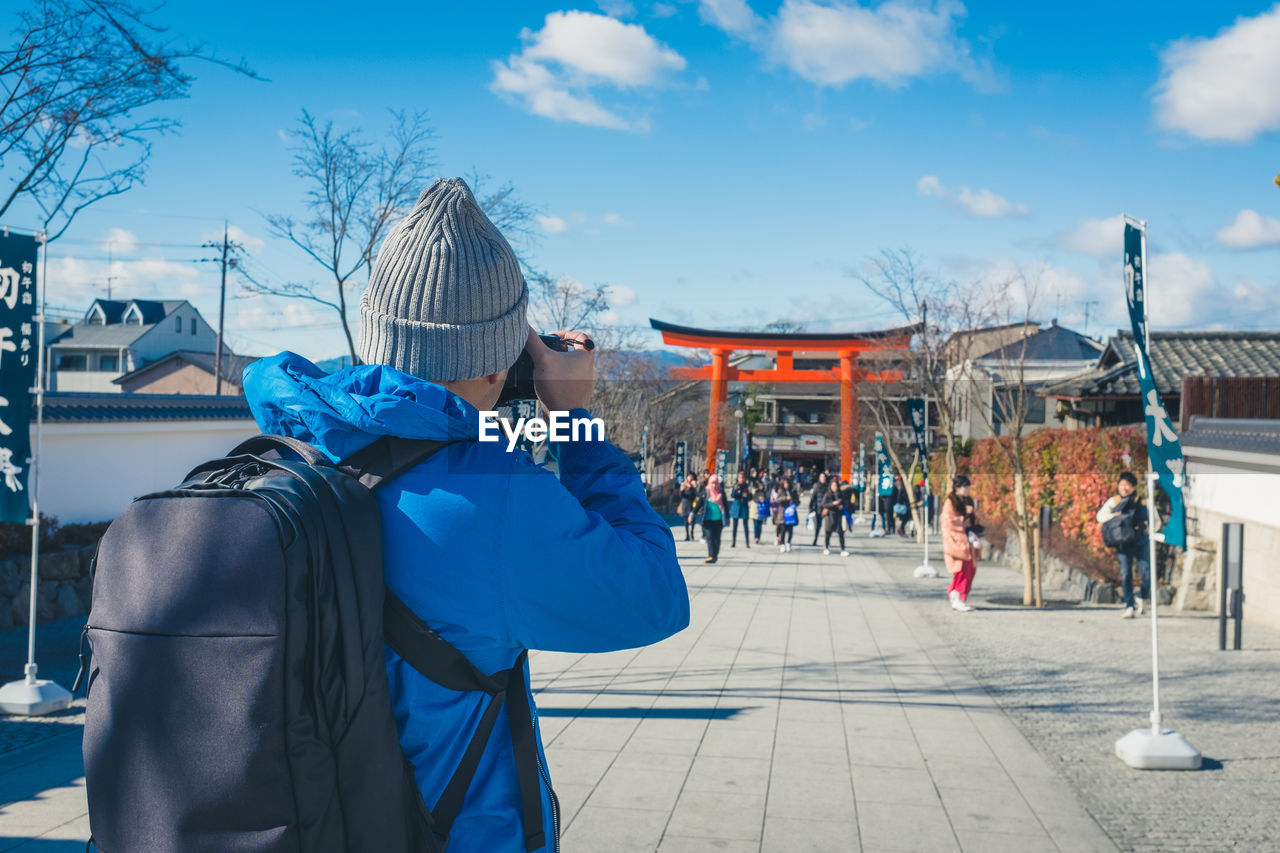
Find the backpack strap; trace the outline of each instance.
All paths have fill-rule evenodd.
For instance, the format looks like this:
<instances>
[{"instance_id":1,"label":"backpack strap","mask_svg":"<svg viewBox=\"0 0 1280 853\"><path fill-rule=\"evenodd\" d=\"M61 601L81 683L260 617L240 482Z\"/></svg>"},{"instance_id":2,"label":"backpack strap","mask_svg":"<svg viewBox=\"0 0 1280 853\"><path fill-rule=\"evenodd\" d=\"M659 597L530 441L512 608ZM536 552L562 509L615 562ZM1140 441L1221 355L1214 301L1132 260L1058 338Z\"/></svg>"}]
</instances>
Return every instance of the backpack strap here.
<instances>
[{"instance_id":1,"label":"backpack strap","mask_svg":"<svg viewBox=\"0 0 1280 853\"><path fill-rule=\"evenodd\" d=\"M389 588L385 588L383 630L385 643L419 673L444 688L460 692L482 691L491 698L456 770L431 812L434 831L445 845L489 741L502 705L506 705L519 786L526 851L531 852L546 846L539 779L540 771L533 719L524 674L528 651L523 651L510 669L488 676L476 668L469 659L425 623ZM415 467L454 440L417 440L383 436L340 463L338 467L371 490Z\"/></svg>"},{"instance_id":2,"label":"backpack strap","mask_svg":"<svg viewBox=\"0 0 1280 853\"><path fill-rule=\"evenodd\" d=\"M312 445L297 439L286 436L263 434L251 438L241 443L229 453L228 457L248 455L279 459L286 458L284 451L289 451L311 466L332 464L328 458Z\"/></svg>"}]
</instances>

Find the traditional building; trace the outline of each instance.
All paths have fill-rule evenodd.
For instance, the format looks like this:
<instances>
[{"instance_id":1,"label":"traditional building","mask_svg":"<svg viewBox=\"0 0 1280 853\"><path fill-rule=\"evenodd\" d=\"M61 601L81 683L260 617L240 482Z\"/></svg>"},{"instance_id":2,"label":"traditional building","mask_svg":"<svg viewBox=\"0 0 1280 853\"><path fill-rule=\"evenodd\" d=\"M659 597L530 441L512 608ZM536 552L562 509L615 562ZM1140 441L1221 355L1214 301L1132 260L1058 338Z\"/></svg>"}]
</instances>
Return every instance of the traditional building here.
<instances>
[{"instance_id":1,"label":"traditional building","mask_svg":"<svg viewBox=\"0 0 1280 853\"><path fill-rule=\"evenodd\" d=\"M217 333L187 300L111 300L99 299L94 301L81 322L53 327L56 331L46 342L49 354L48 390L67 392L119 393L130 389L116 381L176 352L215 354L217 347ZM224 358L232 353L224 347Z\"/></svg>"},{"instance_id":2,"label":"traditional building","mask_svg":"<svg viewBox=\"0 0 1280 853\"><path fill-rule=\"evenodd\" d=\"M1184 377L1280 377L1280 332L1196 331L1150 331L1150 356L1155 383L1173 423L1180 423L1182 386ZM1105 426L1141 423L1144 417L1132 332L1121 330L1111 337L1094 365L1072 377L1042 383L1038 392L1052 404L1066 426Z\"/></svg>"}]
</instances>

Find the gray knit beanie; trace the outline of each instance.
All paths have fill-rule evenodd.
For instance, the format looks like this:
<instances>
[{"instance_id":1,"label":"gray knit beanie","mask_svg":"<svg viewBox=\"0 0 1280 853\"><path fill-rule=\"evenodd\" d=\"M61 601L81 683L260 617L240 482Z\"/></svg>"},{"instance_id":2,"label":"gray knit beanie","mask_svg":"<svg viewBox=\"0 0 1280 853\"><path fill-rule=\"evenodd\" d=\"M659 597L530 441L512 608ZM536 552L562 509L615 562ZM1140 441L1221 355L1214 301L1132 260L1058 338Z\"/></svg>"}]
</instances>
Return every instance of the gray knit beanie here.
<instances>
[{"instance_id":1,"label":"gray knit beanie","mask_svg":"<svg viewBox=\"0 0 1280 853\"><path fill-rule=\"evenodd\" d=\"M422 192L413 210L392 228L382 245L361 304L360 357L365 363L387 365L430 381L442 382L488 375L510 367L517 360L527 341L526 310L529 293L516 255L493 223L483 213L466 183L460 178L439 179Z\"/></svg>"}]
</instances>

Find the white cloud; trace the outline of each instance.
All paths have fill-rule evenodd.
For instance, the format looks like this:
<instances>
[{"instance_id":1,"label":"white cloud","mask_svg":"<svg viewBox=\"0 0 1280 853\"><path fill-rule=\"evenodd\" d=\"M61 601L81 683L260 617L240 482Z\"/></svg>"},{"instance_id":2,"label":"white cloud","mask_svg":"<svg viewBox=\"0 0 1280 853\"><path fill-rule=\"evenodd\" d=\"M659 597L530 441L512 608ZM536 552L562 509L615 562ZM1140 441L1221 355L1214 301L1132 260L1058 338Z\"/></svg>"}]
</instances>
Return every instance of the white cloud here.
<instances>
[{"instance_id":1,"label":"white cloud","mask_svg":"<svg viewBox=\"0 0 1280 853\"><path fill-rule=\"evenodd\" d=\"M615 308L620 307L627 306L635 303L637 298L636 292L632 287L621 284L612 284L608 285L607 298L609 305Z\"/></svg>"},{"instance_id":2,"label":"white cloud","mask_svg":"<svg viewBox=\"0 0 1280 853\"><path fill-rule=\"evenodd\" d=\"M583 12L570 11L547 14L543 29L533 34L526 30L522 35L527 43L522 55L534 61L557 63L576 72L621 86L650 86L658 84L666 72L683 70L687 63L679 54L657 42L640 25L623 23L605 16Z\"/></svg>"},{"instance_id":3,"label":"white cloud","mask_svg":"<svg viewBox=\"0 0 1280 853\"><path fill-rule=\"evenodd\" d=\"M916 191L919 196L934 197L949 201L971 215L980 218L1006 218L1028 216L1029 210L1025 204L1012 202L1000 195L988 189L973 190L964 185L954 191L942 184L937 175L926 175L917 181Z\"/></svg>"},{"instance_id":4,"label":"white cloud","mask_svg":"<svg viewBox=\"0 0 1280 853\"><path fill-rule=\"evenodd\" d=\"M596 0L597 6L606 14L612 17L619 18L633 17L636 13L636 9L633 3L628 0Z\"/></svg>"},{"instance_id":5,"label":"white cloud","mask_svg":"<svg viewBox=\"0 0 1280 853\"><path fill-rule=\"evenodd\" d=\"M107 297L107 287L110 282L113 299L135 298L154 299L190 298L204 291L198 281L200 273L193 264L171 261L161 258L113 261L84 259L71 255L50 258L49 285L58 305L86 309L93 299Z\"/></svg>"},{"instance_id":6,"label":"white cloud","mask_svg":"<svg viewBox=\"0 0 1280 853\"><path fill-rule=\"evenodd\" d=\"M561 217L553 215L544 215L540 214L536 216L537 223L544 233L551 234L564 234L568 229L568 224Z\"/></svg>"},{"instance_id":7,"label":"white cloud","mask_svg":"<svg viewBox=\"0 0 1280 853\"><path fill-rule=\"evenodd\" d=\"M531 113L556 120L620 130L647 131L648 118L628 119L596 102L591 89L604 85L623 90L659 87L669 75L686 68L686 60L675 51L659 43L638 24L627 24L606 15L577 11L548 13L541 31L522 30L524 49L503 62L493 62L494 78L489 87L499 95L520 100Z\"/></svg>"},{"instance_id":8,"label":"white cloud","mask_svg":"<svg viewBox=\"0 0 1280 853\"><path fill-rule=\"evenodd\" d=\"M946 197L946 191L936 175L925 175L917 181L916 190L918 195L929 197Z\"/></svg>"},{"instance_id":9,"label":"white cloud","mask_svg":"<svg viewBox=\"0 0 1280 853\"><path fill-rule=\"evenodd\" d=\"M1157 122L1162 127L1207 140L1247 143L1260 133L1280 127L1280 4L1254 18L1240 18L1211 38L1179 40L1168 46L1161 55L1163 70L1154 98Z\"/></svg>"},{"instance_id":10,"label":"white cloud","mask_svg":"<svg viewBox=\"0 0 1280 853\"><path fill-rule=\"evenodd\" d=\"M265 241L260 237L247 231L236 225L229 225L226 231L227 237L231 242L240 244L251 254L259 252L265 247ZM213 229L203 233L201 237L202 242L216 243L220 245L223 238L223 229Z\"/></svg>"},{"instance_id":11,"label":"white cloud","mask_svg":"<svg viewBox=\"0 0 1280 853\"><path fill-rule=\"evenodd\" d=\"M910 79L953 70L972 83L988 86L990 75L971 57L968 44L956 34L957 24L966 12L960 3L942 0L934 4L890 0L873 9L846 2L819 3L814 0L785 0L770 28L768 52L771 58L816 85L838 87L863 78L894 88L904 86Z\"/></svg>"},{"instance_id":12,"label":"white cloud","mask_svg":"<svg viewBox=\"0 0 1280 853\"><path fill-rule=\"evenodd\" d=\"M237 311L235 326L243 330L257 331L312 327L322 323L322 317L310 306L295 300L274 300L272 304L256 304L249 307L242 307ZM328 323L330 318L324 317L323 322ZM228 332L235 330L229 327Z\"/></svg>"},{"instance_id":13,"label":"white cloud","mask_svg":"<svg viewBox=\"0 0 1280 853\"><path fill-rule=\"evenodd\" d=\"M1242 209L1233 222L1217 231L1214 236L1219 244L1229 248L1240 249L1253 249L1280 245L1280 220L1263 216L1251 209Z\"/></svg>"},{"instance_id":14,"label":"white cloud","mask_svg":"<svg viewBox=\"0 0 1280 853\"><path fill-rule=\"evenodd\" d=\"M1071 230L1056 235L1052 240L1053 244L1062 249L1083 253L1099 258L1122 258L1124 219L1121 214L1103 219L1088 218L1082 220Z\"/></svg>"},{"instance_id":15,"label":"white cloud","mask_svg":"<svg viewBox=\"0 0 1280 853\"><path fill-rule=\"evenodd\" d=\"M664 3L660 2L655 4L652 9L651 14L653 18L658 19L673 17L677 15L678 11L676 7L669 3Z\"/></svg>"},{"instance_id":16,"label":"white cloud","mask_svg":"<svg viewBox=\"0 0 1280 853\"><path fill-rule=\"evenodd\" d=\"M1206 318L1218 312L1223 306L1219 304L1219 289L1213 270L1208 263L1190 257L1180 252L1152 254L1148 261L1147 300L1150 322L1153 327L1166 326L1185 326L1189 324L1203 324Z\"/></svg>"},{"instance_id":17,"label":"white cloud","mask_svg":"<svg viewBox=\"0 0 1280 853\"><path fill-rule=\"evenodd\" d=\"M714 25L730 34L749 41L759 38L765 22L757 16L745 0L699 0L699 15L704 22Z\"/></svg>"},{"instance_id":18,"label":"white cloud","mask_svg":"<svg viewBox=\"0 0 1280 853\"><path fill-rule=\"evenodd\" d=\"M634 228L634 223L626 219L621 214L614 212L604 214L601 220L603 224L617 227L630 228Z\"/></svg>"},{"instance_id":19,"label":"white cloud","mask_svg":"<svg viewBox=\"0 0 1280 853\"><path fill-rule=\"evenodd\" d=\"M115 227L108 230L107 234L98 245L99 250L127 254L135 252L138 247L138 238L131 232L122 228Z\"/></svg>"}]
</instances>

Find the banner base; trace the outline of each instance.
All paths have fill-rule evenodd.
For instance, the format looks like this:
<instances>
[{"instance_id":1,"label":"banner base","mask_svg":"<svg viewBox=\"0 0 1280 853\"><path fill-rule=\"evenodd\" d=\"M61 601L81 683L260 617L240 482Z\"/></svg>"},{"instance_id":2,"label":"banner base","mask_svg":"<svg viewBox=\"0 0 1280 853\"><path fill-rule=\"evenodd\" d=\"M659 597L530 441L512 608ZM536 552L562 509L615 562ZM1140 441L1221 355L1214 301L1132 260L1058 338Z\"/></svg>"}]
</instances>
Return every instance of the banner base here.
<instances>
[{"instance_id":1,"label":"banner base","mask_svg":"<svg viewBox=\"0 0 1280 853\"><path fill-rule=\"evenodd\" d=\"M1156 731L1149 727L1133 731L1116 741L1115 750L1117 756L1132 768L1150 770L1200 770L1202 765L1202 754L1175 731L1167 730Z\"/></svg>"},{"instance_id":2,"label":"banner base","mask_svg":"<svg viewBox=\"0 0 1280 853\"><path fill-rule=\"evenodd\" d=\"M940 575L939 570L930 564L926 563L915 568L913 573L916 578L935 578Z\"/></svg>"},{"instance_id":3,"label":"banner base","mask_svg":"<svg viewBox=\"0 0 1280 853\"><path fill-rule=\"evenodd\" d=\"M51 680L22 680L8 683L0 687L0 714L28 716L38 716L66 709L71 705L73 694Z\"/></svg>"}]
</instances>

